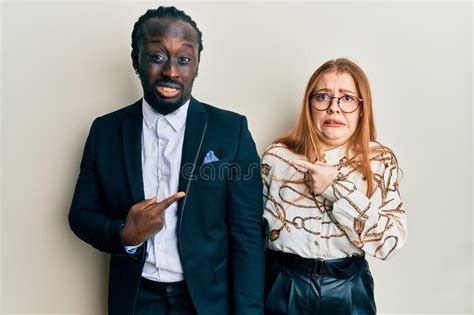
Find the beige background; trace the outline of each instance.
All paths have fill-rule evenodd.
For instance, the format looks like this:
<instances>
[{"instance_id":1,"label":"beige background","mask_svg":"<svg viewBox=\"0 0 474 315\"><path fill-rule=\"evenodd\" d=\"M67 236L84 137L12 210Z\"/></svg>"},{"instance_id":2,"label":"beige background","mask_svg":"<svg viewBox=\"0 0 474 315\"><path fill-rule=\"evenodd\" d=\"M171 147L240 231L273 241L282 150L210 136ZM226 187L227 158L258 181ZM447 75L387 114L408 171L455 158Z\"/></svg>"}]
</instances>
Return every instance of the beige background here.
<instances>
[{"instance_id":1,"label":"beige background","mask_svg":"<svg viewBox=\"0 0 474 315\"><path fill-rule=\"evenodd\" d=\"M375 111L380 140L395 150L405 175L400 186L409 217L409 239L405 248L387 262L369 259L375 280L379 313L472 313L473 247L472 188L472 4L468 2L453 3L445 1L412 3L340 2L180 3L180 7L194 18L203 32L204 47L200 69L193 95L199 99L246 115L260 152L275 138L294 124L307 80L315 68L331 57L344 56L355 60L368 74L373 89ZM68 228L67 215L84 143L90 124L95 117L132 103L142 95L130 61L130 35L134 22L148 8L156 6L157 2L127 2L107 1L103 2L2 2L1 155L1 279L0 310L2 314L24 313L101 314L105 312L107 257L76 238Z\"/></svg>"}]
</instances>

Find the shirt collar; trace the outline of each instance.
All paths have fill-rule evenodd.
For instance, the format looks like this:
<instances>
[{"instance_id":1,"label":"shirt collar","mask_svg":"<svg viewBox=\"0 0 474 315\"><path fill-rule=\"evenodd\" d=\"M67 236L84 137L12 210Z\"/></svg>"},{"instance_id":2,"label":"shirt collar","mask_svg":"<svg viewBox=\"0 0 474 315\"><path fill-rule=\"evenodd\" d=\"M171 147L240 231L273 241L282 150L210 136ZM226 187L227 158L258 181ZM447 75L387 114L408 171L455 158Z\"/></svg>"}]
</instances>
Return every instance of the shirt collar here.
<instances>
[{"instance_id":1,"label":"shirt collar","mask_svg":"<svg viewBox=\"0 0 474 315\"><path fill-rule=\"evenodd\" d=\"M146 123L149 128L155 125L158 120L162 117L168 122L175 132L179 131L185 124L187 116L188 107L189 107L190 100L189 100L176 110L171 113L167 115L163 115L151 107L143 97L142 100L142 107L143 117Z\"/></svg>"},{"instance_id":2,"label":"shirt collar","mask_svg":"<svg viewBox=\"0 0 474 315\"><path fill-rule=\"evenodd\" d=\"M337 164L340 160L340 159L344 157L346 149L346 144L340 146L339 147L333 148L324 152L324 159L326 163L333 165L333 164Z\"/></svg>"}]
</instances>

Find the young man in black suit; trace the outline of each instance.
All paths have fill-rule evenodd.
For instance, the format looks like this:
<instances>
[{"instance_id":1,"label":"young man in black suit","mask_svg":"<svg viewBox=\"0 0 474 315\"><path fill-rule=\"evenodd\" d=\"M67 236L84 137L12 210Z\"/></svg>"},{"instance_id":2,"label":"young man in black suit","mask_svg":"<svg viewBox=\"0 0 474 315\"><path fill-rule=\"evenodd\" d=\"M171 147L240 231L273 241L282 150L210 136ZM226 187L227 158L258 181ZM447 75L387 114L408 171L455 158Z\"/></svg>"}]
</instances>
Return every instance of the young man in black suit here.
<instances>
[{"instance_id":1,"label":"young man in black suit","mask_svg":"<svg viewBox=\"0 0 474 315\"><path fill-rule=\"evenodd\" d=\"M191 96L193 81L197 77L202 45L201 33L195 22L183 12L173 7L161 7L147 12L136 22L132 35L132 63L141 81L144 97L136 103L96 119L93 123L85 147L78 179L69 215L70 226L77 236L101 251L111 254L109 281L109 314L263 314L264 258L264 237L262 215L262 189L259 158L244 116L201 103Z\"/></svg>"}]
</instances>

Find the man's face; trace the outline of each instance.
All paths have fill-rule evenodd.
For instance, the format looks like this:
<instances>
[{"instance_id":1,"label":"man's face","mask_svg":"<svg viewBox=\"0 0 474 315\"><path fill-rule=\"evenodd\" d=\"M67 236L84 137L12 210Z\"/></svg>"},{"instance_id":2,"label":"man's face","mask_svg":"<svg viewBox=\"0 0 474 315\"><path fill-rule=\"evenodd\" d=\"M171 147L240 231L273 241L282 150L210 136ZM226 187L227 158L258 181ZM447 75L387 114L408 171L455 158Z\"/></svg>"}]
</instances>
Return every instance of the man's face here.
<instances>
[{"instance_id":1,"label":"man's face","mask_svg":"<svg viewBox=\"0 0 474 315\"><path fill-rule=\"evenodd\" d=\"M162 114L167 114L175 110L185 103L190 98L194 79L197 72L199 63L198 48L198 35L191 25L180 20L164 18L154 18L147 21L143 26L143 38L139 43L139 53L132 52L133 67L138 70L146 101L154 108Z\"/></svg>"}]
</instances>

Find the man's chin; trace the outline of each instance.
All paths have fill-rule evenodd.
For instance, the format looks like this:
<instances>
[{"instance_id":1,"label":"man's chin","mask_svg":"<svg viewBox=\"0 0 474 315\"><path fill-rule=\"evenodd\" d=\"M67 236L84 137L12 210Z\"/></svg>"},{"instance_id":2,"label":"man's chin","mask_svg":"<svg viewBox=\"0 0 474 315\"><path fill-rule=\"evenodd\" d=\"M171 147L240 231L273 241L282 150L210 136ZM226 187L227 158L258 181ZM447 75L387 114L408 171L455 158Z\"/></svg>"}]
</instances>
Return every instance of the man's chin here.
<instances>
[{"instance_id":1,"label":"man's chin","mask_svg":"<svg viewBox=\"0 0 474 315\"><path fill-rule=\"evenodd\" d=\"M153 100L150 104L155 110L164 115L168 114L176 110L184 104L184 102L182 99L178 97L179 98L169 98L165 99L161 98Z\"/></svg>"},{"instance_id":2,"label":"man's chin","mask_svg":"<svg viewBox=\"0 0 474 315\"><path fill-rule=\"evenodd\" d=\"M178 94L172 97L166 97L162 96L158 93L155 92L153 96L153 102L156 104L163 106L169 105L171 106L182 105L181 102L183 101L182 94L183 93L178 93Z\"/></svg>"}]
</instances>

